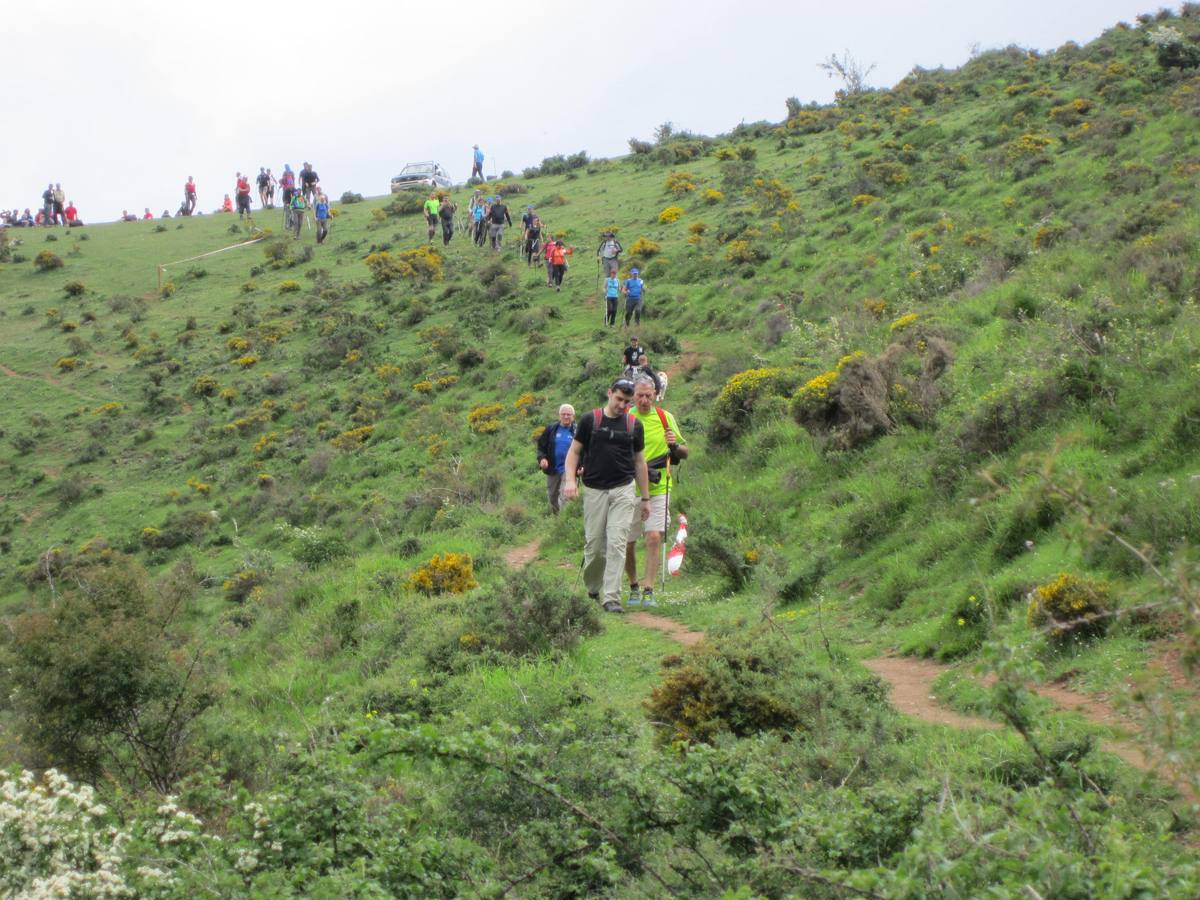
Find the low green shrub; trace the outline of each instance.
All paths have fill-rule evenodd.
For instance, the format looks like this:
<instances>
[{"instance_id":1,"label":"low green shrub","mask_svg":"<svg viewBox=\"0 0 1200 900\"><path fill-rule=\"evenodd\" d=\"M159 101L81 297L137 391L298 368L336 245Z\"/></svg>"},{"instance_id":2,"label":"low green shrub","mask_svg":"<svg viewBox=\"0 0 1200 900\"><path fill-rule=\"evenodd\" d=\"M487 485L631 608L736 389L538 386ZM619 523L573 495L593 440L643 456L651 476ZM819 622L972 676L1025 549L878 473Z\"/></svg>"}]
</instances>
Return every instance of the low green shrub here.
<instances>
[{"instance_id":1,"label":"low green shrub","mask_svg":"<svg viewBox=\"0 0 1200 900\"><path fill-rule=\"evenodd\" d=\"M596 604L577 591L573 591L560 581L531 569L506 574L501 582L485 590L471 606L469 631L463 634L461 642L465 648L487 647L506 654L531 657L550 652L564 652L573 649L581 638L599 633L601 626Z\"/></svg>"}]
</instances>

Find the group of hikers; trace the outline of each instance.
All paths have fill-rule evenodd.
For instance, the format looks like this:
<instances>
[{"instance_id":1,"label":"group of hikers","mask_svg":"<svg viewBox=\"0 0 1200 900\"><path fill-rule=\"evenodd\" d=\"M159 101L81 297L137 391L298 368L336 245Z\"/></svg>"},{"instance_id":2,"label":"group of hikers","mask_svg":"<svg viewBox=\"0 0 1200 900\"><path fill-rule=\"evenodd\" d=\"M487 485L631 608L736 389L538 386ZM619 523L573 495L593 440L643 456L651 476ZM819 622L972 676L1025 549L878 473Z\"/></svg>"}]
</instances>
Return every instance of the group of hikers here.
<instances>
[{"instance_id":1,"label":"group of hikers","mask_svg":"<svg viewBox=\"0 0 1200 900\"><path fill-rule=\"evenodd\" d=\"M287 163L278 180L269 168L261 167L255 180L262 209L274 209L277 189L283 206L285 228L299 238L304 222L309 221L308 212L312 210L316 223L316 242L323 243L329 232L331 216L329 199L320 188L320 178L310 162L304 162L299 172L294 172ZM236 172L234 198L225 193L219 213L232 213L236 210L240 219L252 219L251 202L251 184L250 175ZM192 215L196 204L196 187L190 175L184 187L184 201L179 215Z\"/></svg>"},{"instance_id":2,"label":"group of hikers","mask_svg":"<svg viewBox=\"0 0 1200 900\"><path fill-rule=\"evenodd\" d=\"M588 595L608 612L619 613L632 606L657 606L654 591L661 575L659 557L670 521L670 494L678 465L690 454L674 416L659 405L665 388L650 365L636 335L622 352L623 373L610 384L603 405L577 419L574 407L566 402L559 407L557 420L547 425L537 440L537 464L545 475L550 510L557 515L563 504L582 496L584 527L583 581ZM645 539L644 567L639 578L637 560L639 534ZM621 601L623 574L629 578L629 591L623 606Z\"/></svg>"},{"instance_id":3,"label":"group of hikers","mask_svg":"<svg viewBox=\"0 0 1200 900\"><path fill-rule=\"evenodd\" d=\"M49 183L42 195L42 205L35 214L29 207L20 213L17 208L0 211L0 227L28 227L43 226L80 227L83 223L73 202L67 199L60 183Z\"/></svg>"},{"instance_id":4,"label":"group of hikers","mask_svg":"<svg viewBox=\"0 0 1200 900\"><path fill-rule=\"evenodd\" d=\"M450 244L457 227L469 233L474 244L482 248L486 242L495 253L502 249L505 229L514 225L503 195L485 197L478 187L470 198L465 221L458 221L458 208L446 193L433 190L421 208L426 221L428 242L432 244L440 227L443 247ZM637 268L632 268L627 279L619 278L620 260L623 248L612 231L604 231L597 252L598 264L604 268L606 305L605 326L616 326L619 299L623 294L626 299L624 322L627 328L632 320L640 325L644 304L646 286ZM527 205L521 219L520 252L529 267L545 264L547 286L560 290L575 249L551 235L533 205Z\"/></svg>"}]
</instances>

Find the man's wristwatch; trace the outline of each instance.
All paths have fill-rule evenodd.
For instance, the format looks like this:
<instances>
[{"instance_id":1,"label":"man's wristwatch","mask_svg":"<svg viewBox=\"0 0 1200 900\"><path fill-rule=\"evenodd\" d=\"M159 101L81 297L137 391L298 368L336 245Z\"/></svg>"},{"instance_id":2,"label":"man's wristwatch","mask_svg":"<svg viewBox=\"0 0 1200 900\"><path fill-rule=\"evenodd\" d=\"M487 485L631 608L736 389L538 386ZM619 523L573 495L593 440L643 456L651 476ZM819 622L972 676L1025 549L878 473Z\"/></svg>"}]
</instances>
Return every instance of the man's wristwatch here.
<instances>
[{"instance_id":1,"label":"man's wristwatch","mask_svg":"<svg viewBox=\"0 0 1200 900\"><path fill-rule=\"evenodd\" d=\"M640 498L641 502L645 503L649 503L651 498L647 497L642 497L643 498Z\"/></svg>"}]
</instances>

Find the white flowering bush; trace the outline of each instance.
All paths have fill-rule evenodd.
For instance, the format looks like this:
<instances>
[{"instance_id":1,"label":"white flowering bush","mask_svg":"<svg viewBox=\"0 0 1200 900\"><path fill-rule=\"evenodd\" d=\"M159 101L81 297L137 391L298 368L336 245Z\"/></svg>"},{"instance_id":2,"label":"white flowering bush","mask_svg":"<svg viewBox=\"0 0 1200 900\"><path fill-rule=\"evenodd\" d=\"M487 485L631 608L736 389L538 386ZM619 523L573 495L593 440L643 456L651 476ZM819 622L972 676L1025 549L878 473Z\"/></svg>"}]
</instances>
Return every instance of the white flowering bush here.
<instances>
[{"instance_id":1,"label":"white flowering bush","mask_svg":"<svg viewBox=\"0 0 1200 900\"><path fill-rule=\"evenodd\" d=\"M120 897L134 894L122 873L129 836L108 823L108 809L97 801L92 787L72 784L69 779L51 768L42 779L27 771L0 784L0 895L7 897Z\"/></svg>"},{"instance_id":2,"label":"white flowering bush","mask_svg":"<svg viewBox=\"0 0 1200 900\"><path fill-rule=\"evenodd\" d=\"M1188 42L1183 33L1170 25L1163 25L1147 33L1147 41L1155 50L1159 64L1164 68L1194 68L1200 65L1200 48L1193 43Z\"/></svg>"}]
</instances>

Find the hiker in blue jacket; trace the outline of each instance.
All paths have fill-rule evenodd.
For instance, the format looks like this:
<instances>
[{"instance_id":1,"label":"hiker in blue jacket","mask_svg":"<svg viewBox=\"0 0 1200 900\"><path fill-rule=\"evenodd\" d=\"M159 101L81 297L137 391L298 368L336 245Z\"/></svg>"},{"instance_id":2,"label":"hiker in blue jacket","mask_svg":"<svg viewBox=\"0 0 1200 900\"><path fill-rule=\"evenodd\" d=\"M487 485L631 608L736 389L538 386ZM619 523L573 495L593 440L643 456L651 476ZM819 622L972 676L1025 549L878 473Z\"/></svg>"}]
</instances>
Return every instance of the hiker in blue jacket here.
<instances>
[{"instance_id":1,"label":"hiker in blue jacket","mask_svg":"<svg viewBox=\"0 0 1200 900\"><path fill-rule=\"evenodd\" d=\"M537 440L537 455L539 468L546 474L548 499L553 513L557 514L561 506L562 498L561 492L565 460L575 434L575 409L569 404L564 404L559 408L557 421L549 424Z\"/></svg>"},{"instance_id":2,"label":"hiker in blue jacket","mask_svg":"<svg viewBox=\"0 0 1200 900\"><path fill-rule=\"evenodd\" d=\"M478 144L473 145L473 164L470 178L478 177L480 180L484 180L483 168L484 154L480 149Z\"/></svg>"},{"instance_id":3,"label":"hiker in blue jacket","mask_svg":"<svg viewBox=\"0 0 1200 900\"><path fill-rule=\"evenodd\" d=\"M632 317L636 315L636 323L640 325L646 287L644 282L639 276L638 268L633 268L628 279L623 283L622 290L626 297L626 306L624 323L627 328Z\"/></svg>"}]
</instances>

